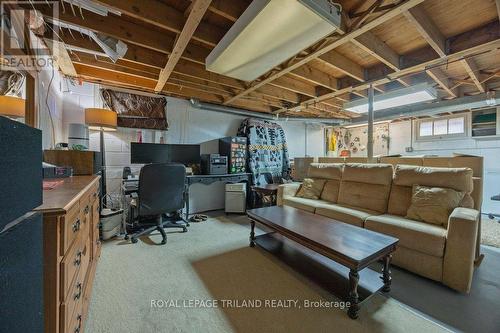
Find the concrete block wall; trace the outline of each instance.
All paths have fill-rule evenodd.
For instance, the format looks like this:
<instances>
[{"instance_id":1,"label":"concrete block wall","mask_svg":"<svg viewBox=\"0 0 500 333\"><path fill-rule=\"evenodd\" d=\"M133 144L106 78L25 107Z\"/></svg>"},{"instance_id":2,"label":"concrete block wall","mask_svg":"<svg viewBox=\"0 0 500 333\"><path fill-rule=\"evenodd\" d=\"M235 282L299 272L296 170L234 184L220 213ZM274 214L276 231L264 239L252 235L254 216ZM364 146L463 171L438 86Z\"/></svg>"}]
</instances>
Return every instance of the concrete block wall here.
<instances>
[{"instance_id":1,"label":"concrete block wall","mask_svg":"<svg viewBox=\"0 0 500 333\"><path fill-rule=\"evenodd\" d=\"M197 144L210 141L214 144L203 145L201 153L210 153L215 151L202 151L206 148L210 150L217 149L218 145L216 140L222 137L236 135L238 127L246 117L237 115L219 113L193 108L187 100L167 97L167 117L169 124L169 131L144 130L120 128L115 132L105 132L105 137L107 188L108 193L116 194L120 192L121 179L123 167L130 166L133 172L138 173L142 165L132 165L130 159L130 142L137 142L138 132L142 132L142 142L150 142L159 143L162 135L165 143L180 144ZM86 83L82 85L68 85L64 95L64 109L63 126L65 130L63 139L67 141L67 126L71 123L84 123L84 109L88 107L102 107L102 102L99 95L99 85ZM321 155L324 148L322 127L307 125L302 122L280 121L286 133L289 149L290 157L309 155ZM190 200L191 212L198 212L216 209L222 209L224 205L224 184L216 183L208 186L197 184L190 188ZM100 141L99 132L90 131L90 150L100 151ZM308 132L307 147L305 137Z\"/></svg>"}]
</instances>

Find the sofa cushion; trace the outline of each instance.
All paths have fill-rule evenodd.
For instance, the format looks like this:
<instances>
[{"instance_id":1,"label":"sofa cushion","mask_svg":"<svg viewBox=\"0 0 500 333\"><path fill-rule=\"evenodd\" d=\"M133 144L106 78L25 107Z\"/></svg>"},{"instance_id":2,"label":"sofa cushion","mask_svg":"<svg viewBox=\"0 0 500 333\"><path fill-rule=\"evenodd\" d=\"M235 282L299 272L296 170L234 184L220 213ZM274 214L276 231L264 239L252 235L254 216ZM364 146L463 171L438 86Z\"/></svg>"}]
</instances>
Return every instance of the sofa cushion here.
<instances>
[{"instance_id":1,"label":"sofa cushion","mask_svg":"<svg viewBox=\"0 0 500 333\"><path fill-rule=\"evenodd\" d=\"M387 205L389 196L393 173L392 165L382 164L346 164L344 168L339 193L338 204L351 206L378 212L379 213L385 213L387 209Z\"/></svg>"},{"instance_id":2,"label":"sofa cushion","mask_svg":"<svg viewBox=\"0 0 500 333\"><path fill-rule=\"evenodd\" d=\"M309 166L308 173L308 178L318 178L325 179L340 180L342 177L343 163L313 163Z\"/></svg>"},{"instance_id":3,"label":"sofa cushion","mask_svg":"<svg viewBox=\"0 0 500 333\"><path fill-rule=\"evenodd\" d=\"M296 198L297 197L312 199L319 199L321 195L325 183L325 179L321 179L305 178L302 184L296 194Z\"/></svg>"},{"instance_id":4,"label":"sofa cushion","mask_svg":"<svg viewBox=\"0 0 500 333\"><path fill-rule=\"evenodd\" d=\"M320 198L323 200L334 203L337 203L340 186L340 180L327 180L325 184Z\"/></svg>"},{"instance_id":5,"label":"sofa cushion","mask_svg":"<svg viewBox=\"0 0 500 333\"><path fill-rule=\"evenodd\" d=\"M422 222L416 221L393 215L385 214L377 216L371 216L365 219L365 228L371 230L392 236L398 238L400 246L437 257L443 257L446 240L447 230L443 227Z\"/></svg>"},{"instance_id":6,"label":"sofa cushion","mask_svg":"<svg viewBox=\"0 0 500 333\"><path fill-rule=\"evenodd\" d=\"M446 228L448 224L448 219L451 213L460 203L463 200L465 193L446 188L434 187L430 187L415 185L414 184L412 192L412 202L406 214L406 218L442 226Z\"/></svg>"},{"instance_id":7,"label":"sofa cushion","mask_svg":"<svg viewBox=\"0 0 500 333\"><path fill-rule=\"evenodd\" d=\"M316 208L323 204L328 204L328 202L322 200L318 200L296 197L285 197L283 200L283 204L289 206L299 209L314 213Z\"/></svg>"},{"instance_id":8,"label":"sofa cushion","mask_svg":"<svg viewBox=\"0 0 500 333\"><path fill-rule=\"evenodd\" d=\"M366 209L362 209L350 206L327 203L323 203L318 205L315 211L316 214L331 218L339 221L360 227L363 227L365 219L370 216L379 214L378 212L372 211Z\"/></svg>"},{"instance_id":9,"label":"sofa cushion","mask_svg":"<svg viewBox=\"0 0 500 333\"><path fill-rule=\"evenodd\" d=\"M449 188L467 193L471 193L473 189L472 169L468 168L449 168L427 167L403 165L398 165L395 170L394 181L394 185L407 186L419 185L424 186Z\"/></svg>"},{"instance_id":10,"label":"sofa cushion","mask_svg":"<svg viewBox=\"0 0 500 333\"><path fill-rule=\"evenodd\" d=\"M425 167L405 165L397 165L395 170L394 179L391 188L388 205L387 213L393 215L406 216L406 213L411 204L412 192L413 185L450 188L462 192L470 193L473 189L472 174L472 170L467 168L443 168Z\"/></svg>"}]
</instances>

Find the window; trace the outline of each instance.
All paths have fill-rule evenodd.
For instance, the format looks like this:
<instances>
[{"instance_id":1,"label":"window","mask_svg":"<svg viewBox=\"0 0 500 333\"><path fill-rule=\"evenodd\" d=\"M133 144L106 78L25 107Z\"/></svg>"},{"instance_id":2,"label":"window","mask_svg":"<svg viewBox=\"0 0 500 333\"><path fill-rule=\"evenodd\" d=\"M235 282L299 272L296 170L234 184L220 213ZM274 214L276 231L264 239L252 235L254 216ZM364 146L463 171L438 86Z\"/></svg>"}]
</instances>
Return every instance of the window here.
<instances>
[{"instance_id":1,"label":"window","mask_svg":"<svg viewBox=\"0 0 500 333\"><path fill-rule=\"evenodd\" d=\"M429 120L423 120L417 123L417 128L418 138L425 139L431 139L434 137L448 137L465 136L466 132L465 121L465 116L455 116L451 117Z\"/></svg>"}]
</instances>

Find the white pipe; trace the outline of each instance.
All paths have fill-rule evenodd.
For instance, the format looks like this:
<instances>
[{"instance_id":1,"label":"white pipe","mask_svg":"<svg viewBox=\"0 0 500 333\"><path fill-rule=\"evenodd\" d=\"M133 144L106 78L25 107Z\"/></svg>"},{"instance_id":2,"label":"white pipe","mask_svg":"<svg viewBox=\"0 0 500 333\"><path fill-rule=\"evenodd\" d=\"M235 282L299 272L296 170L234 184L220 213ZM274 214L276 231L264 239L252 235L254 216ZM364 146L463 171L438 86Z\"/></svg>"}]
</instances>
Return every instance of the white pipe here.
<instances>
[{"instance_id":1,"label":"white pipe","mask_svg":"<svg viewBox=\"0 0 500 333\"><path fill-rule=\"evenodd\" d=\"M317 123L334 124L338 125L348 123L344 120L337 119L315 118L291 117L283 117L283 118L264 113L254 112L242 109L237 109L219 105L209 103L201 102L197 99L191 98L190 101L191 105L196 108L211 111L232 114L240 115L244 116L277 121L299 121L313 123Z\"/></svg>"}]
</instances>

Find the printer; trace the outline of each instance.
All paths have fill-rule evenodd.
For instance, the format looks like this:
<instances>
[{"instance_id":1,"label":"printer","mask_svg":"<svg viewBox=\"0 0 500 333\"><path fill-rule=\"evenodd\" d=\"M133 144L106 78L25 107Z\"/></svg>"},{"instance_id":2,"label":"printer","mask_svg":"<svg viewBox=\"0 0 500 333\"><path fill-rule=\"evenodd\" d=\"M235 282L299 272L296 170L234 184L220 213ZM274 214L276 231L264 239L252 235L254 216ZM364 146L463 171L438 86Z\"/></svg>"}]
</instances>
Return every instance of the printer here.
<instances>
[{"instance_id":1,"label":"printer","mask_svg":"<svg viewBox=\"0 0 500 333\"><path fill-rule=\"evenodd\" d=\"M220 175L227 174L228 170L228 161L227 156L222 156L218 154L201 154L201 168L202 174L209 175Z\"/></svg>"}]
</instances>

